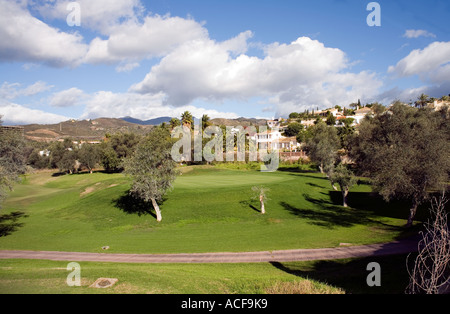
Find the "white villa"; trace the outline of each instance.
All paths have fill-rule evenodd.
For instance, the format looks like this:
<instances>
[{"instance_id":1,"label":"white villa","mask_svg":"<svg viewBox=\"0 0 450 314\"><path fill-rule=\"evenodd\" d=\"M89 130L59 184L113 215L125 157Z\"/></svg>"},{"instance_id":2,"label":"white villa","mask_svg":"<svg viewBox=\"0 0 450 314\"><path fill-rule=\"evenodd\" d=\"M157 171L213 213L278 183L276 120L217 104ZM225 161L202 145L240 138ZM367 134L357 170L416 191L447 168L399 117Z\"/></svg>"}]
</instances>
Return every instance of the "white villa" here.
<instances>
[{"instance_id":1,"label":"white villa","mask_svg":"<svg viewBox=\"0 0 450 314\"><path fill-rule=\"evenodd\" d=\"M256 140L259 149L275 150L296 151L300 146L295 137L284 137L280 131L274 131L270 130L265 132L255 134L252 138L252 140Z\"/></svg>"}]
</instances>

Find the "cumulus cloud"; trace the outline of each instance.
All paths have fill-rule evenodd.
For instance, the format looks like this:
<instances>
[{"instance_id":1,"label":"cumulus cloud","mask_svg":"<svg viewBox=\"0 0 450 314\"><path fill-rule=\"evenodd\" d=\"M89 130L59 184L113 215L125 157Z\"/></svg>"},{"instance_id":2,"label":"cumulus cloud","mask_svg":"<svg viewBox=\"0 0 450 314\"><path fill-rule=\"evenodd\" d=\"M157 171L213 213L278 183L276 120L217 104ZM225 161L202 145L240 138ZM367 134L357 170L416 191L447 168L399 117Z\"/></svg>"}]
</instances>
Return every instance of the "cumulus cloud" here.
<instances>
[{"instance_id":1,"label":"cumulus cloud","mask_svg":"<svg viewBox=\"0 0 450 314\"><path fill-rule=\"evenodd\" d=\"M46 112L42 111L43 110L31 109L26 107L18 104L7 102L9 103L0 103L0 114L5 125L15 125L38 124L52 124L68 120L69 118L64 116Z\"/></svg>"},{"instance_id":2,"label":"cumulus cloud","mask_svg":"<svg viewBox=\"0 0 450 314\"><path fill-rule=\"evenodd\" d=\"M424 93L434 97L440 97L443 95L447 95L450 89L450 42L433 42L423 49L417 49L412 51L395 65L388 68L388 73L397 78L403 78L417 76L421 81L423 85L418 87L409 88L402 90L394 88L379 96L387 96L395 93L398 95L393 99L399 99L403 101L415 100L420 94Z\"/></svg>"},{"instance_id":3,"label":"cumulus cloud","mask_svg":"<svg viewBox=\"0 0 450 314\"><path fill-rule=\"evenodd\" d=\"M81 26L87 28L100 32L103 34L108 34L112 28L122 21L136 21L141 16L144 9L140 0L116 0L112 1L108 0L76 0L80 7L81 19ZM30 3L34 9L38 11L44 18L51 19L66 20L69 11L67 9L69 3L74 2L71 0L60 0L56 1L52 0L48 0L44 1L40 0L31 0Z\"/></svg>"},{"instance_id":4,"label":"cumulus cloud","mask_svg":"<svg viewBox=\"0 0 450 314\"><path fill-rule=\"evenodd\" d=\"M435 38L436 36L436 35L425 30L417 30L409 29L410 30L406 30L403 36L403 37L408 38L429 37Z\"/></svg>"},{"instance_id":5,"label":"cumulus cloud","mask_svg":"<svg viewBox=\"0 0 450 314\"><path fill-rule=\"evenodd\" d=\"M89 118L93 119L103 117L107 117L120 118L128 116L145 120L165 116L176 117L180 117L185 110L189 111L196 117L200 117L204 114L208 114L212 118L220 117L225 118L238 118L237 114L230 112L220 112L216 110L200 108L192 105L177 107L163 105L165 96L163 93L155 94L118 93L107 91L100 91L89 96L89 98L86 102L86 107L81 118L85 119Z\"/></svg>"},{"instance_id":6,"label":"cumulus cloud","mask_svg":"<svg viewBox=\"0 0 450 314\"><path fill-rule=\"evenodd\" d=\"M323 43L304 36L289 44L276 43L265 46L263 58L254 57L243 54L233 55L236 51L245 51L244 43L250 37L250 33L243 33L228 42L218 43L210 39L197 40L188 42L175 49L154 66L142 81L132 86L129 91L145 94L162 93L167 94L166 103L175 106L186 106L196 99L203 99L215 101L222 101L226 99L247 99L251 97L267 97L270 103L276 105L278 114L288 114L287 108L300 108L304 106L316 105L321 107L342 102L347 103L375 94L381 83L374 74L367 72L355 73L347 72L350 66L344 52L338 49L326 47Z\"/></svg>"},{"instance_id":7,"label":"cumulus cloud","mask_svg":"<svg viewBox=\"0 0 450 314\"><path fill-rule=\"evenodd\" d=\"M101 0L92 1L86 0L76 1L80 4L81 12L81 28L77 28L72 32L64 32L47 24L30 13L30 9L34 12L39 12L43 19L51 19L66 20L68 13L66 5L72 1L16 1L0 0L0 61L13 61L24 62L28 64L41 63L56 67L68 66L73 67L88 63L95 64L119 64L117 71L130 70L130 65L137 67L139 61L144 59L163 56L179 45L191 40L208 37L208 33L201 23L189 18L154 15L149 14L144 16L144 8L139 0L121 0L117 1ZM84 37L77 31L91 28L98 35L87 44ZM229 44L239 45L239 42Z\"/></svg>"},{"instance_id":8,"label":"cumulus cloud","mask_svg":"<svg viewBox=\"0 0 450 314\"><path fill-rule=\"evenodd\" d=\"M185 19L178 17L162 16L157 15L153 16L146 16L142 22L130 21L111 28L108 39L95 38L90 44L89 50L84 61L87 63L101 63L116 62L126 60L135 60L129 64L134 64L138 61L143 59L162 56L168 53L183 43L193 40L207 37L207 30L199 23L191 19Z\"/></svg>"},{"instance_id":9,"label":"cumulus cloud","mask_svg":"<svg viewBox=\"0 0 450 314\"><path fill-rule=\"evenodd\" d=\"M74 66L79 65L87 50L87 45L83 43L83 38L78 34L71 34L62 32L55 28L49 26L31 15L25 6L19 2L13 1L0 0L0 61L7 61L40 62L53 66L59 67L64 66Z\"/></svg>"},{"instance_id":10,"label":"cumulus cloud","mask_svg":"<svg viewBox=\"0 0 450 314\"><path fill-rule=\"evenodd\" d=\"M425 48L414 50L407 56L398 62L395 66L390 66L387 71L402 77L418 75L424 79L428 78L432 80L432 81L436 79L438 81L446 74L448 79L450 76L450 68L448 63L450 62L450 42L433 42Z\"/></svg>"}]
</instances>

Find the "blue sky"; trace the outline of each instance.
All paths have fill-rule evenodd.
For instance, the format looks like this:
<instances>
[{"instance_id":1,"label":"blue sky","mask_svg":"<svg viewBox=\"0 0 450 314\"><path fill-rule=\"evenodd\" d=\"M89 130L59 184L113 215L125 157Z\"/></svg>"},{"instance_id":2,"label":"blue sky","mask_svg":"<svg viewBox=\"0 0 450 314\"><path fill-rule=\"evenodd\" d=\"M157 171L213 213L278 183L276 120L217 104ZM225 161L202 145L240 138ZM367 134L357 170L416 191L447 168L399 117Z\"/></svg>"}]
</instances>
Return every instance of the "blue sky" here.
<instances>
[{"instance_id":1,"label":"blue sky","mask_svg":"<svg viewBox=\"0 0 450 314\"><path fill-rule=\"evenodd\" d=\"M69 1L63 0L0 0L0 113L5 124L54 123L71 118L79 119L132 116L143 120L163 116L179 116L187 109L197 117L207 113L211 118L262 117L268 118L286 116L291 112L314 108L326 108L338 105L345 106L360 99L364 103L377 101L387 104L396 99L411 101L423 92L436 98L450 93L450 26L447 21L450 11L450 2L443 0L421 1L379 1L381 26L367 26L368 0L321 0L315 1L275 0L90 0ZM72 2L79 5L80 26L69 26L67 5Z\"/></svg>"}]
</instances>

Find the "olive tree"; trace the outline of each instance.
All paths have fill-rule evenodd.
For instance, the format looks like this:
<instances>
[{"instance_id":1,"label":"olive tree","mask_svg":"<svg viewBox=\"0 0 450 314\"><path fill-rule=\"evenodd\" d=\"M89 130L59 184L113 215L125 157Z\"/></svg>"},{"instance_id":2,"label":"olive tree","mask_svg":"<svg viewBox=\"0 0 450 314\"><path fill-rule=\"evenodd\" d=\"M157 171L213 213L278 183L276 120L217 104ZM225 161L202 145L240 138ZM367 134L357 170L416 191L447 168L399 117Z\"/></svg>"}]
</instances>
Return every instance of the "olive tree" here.
<instances>
[{"instance_id":1,"label":"olive tree","mask_svg":"<svg viewBox=\"0 0 450 314\"><path fill-rule=\"evenodd\" d=\"M356 184L357 180L354 176L351 170L347 168L344 164L340 163L337 166L332 168L329 172L329 179L334 189L334 184L338 184L340 188L342 194L343 202L343 207L348 207L347 200L349 191L352 186Z\"/></svg>"},{"instance_id":2,"label":"olive tree","mask_svg":"<svg viewBox=\"0 0 450 314\"><path fill-rule=\"evenodd\" d=\"M132 156L125 159L123 163L124 171L126 174L130 175L133 181L130 193L136 197L146 202L151 202L156 213L158 223L162 220L161 212L158 203L167 192L172 188L172 184L176 177L176 163L172 160L171 153L172 142L168 131L161 128L154 128L146 137L141 140Z\"/></svg>"},{"instance_id":3,"label":"olive tree","mask_svg":"<svg viewBox=\"0 0 450 314\"><path fill-rule=\"evenodd\" d=\"M306 143L305 149L310 159L314 162L318 164L321 173L328 172L328 169L333 166L338 156L337 152L340 146L340 140L337 134L335 127L327 125L321 121L311 128L310 132L311 134Z\"/></svg>"},{"instance_id":4,"label":"olive tree","mask_svg":"<svg viewBox=\"0 0 450 314\"><path fill-rule=\"evenodd\" d=\"M428 108L417 109L396 101L390 108L379 112L373 117L363 120L358 130L358 135L353 140L351 152L351 156L361 170L362 174L370 177L374 188L387 201L394 199L406 199L411 201L411 206L407 226L411 226L415 217L418 206L427 199L430 191L434 189L442 189L448 180L448 176L450 172L450 126L448 114L444 112L438 112Z\"/></svg>"}]
</instances>

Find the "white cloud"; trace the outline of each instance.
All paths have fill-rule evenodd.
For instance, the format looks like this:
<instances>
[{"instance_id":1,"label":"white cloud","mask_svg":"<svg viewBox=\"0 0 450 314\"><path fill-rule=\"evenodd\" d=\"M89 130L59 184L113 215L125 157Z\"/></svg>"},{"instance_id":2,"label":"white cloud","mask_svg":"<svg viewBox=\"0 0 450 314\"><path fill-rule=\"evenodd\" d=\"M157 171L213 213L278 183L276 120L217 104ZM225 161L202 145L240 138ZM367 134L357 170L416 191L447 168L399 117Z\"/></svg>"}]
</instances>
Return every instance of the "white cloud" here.
<instances>
[{"instance_id":1,"label":"white cloud","mask_svg":"<svg viewBox=\"0 0 450 314\"><path fill-rule=\"evenodd\" d=\"M163 93L155 94L118 93L106 91L101 91L89 96L91 97L86 102L86 107L82 116L83 119L89 118L93 119L103 117L107 117L120 118L128 116L145 120L165 116L176 117L180 117L185 110L189 111L196 117L200 117L204 114L208 114L212 118L222 117L223 118L238 118L237 114L230 112L220 112L216 110L200 108L192 105L177 107L168 106L163 104L165 96Z\"/></svg>"},{"instance_id":2,"label":"white cloud","mask_svg":"<svg viewBox=\"0 0 450 314\"><path fill-rule=\"evenodd\" d=\"M86 97L86 96L83 91L77 88L71 88L60 92L54 93L51 97L49 101L50 105L54 107L70 107L81 104L81 103Z\"/></svg>"},{"instance_id":3,"label":"white cloud","mask_svg":"<svg viewBox=\"0 0 450 314\"><path fill-rule=\"evenodd\" d=\"M32 16L24 5L15 1L0 0L0 61L8 61L41 62L53 66L75 66L79 64L87 51L87 46L83 42L83 38L78 34L71 34L62 32L55 28L49 26L38 19Z\"/></svg>"},{"instance_id":4,"label":"white cloud","mask_svg":"<svg viewBox=\"0 0 450 314\"><path fill-rule=\"evenodd\" d=\"M116 67L116 71L120 73L121 72L129 72L136 68L140 66L140 64L136 62L132 62L134 63L128 63L120 64Z\"/></svg>"},{"instance_id":5,"label":"white cloud","mask_svg":"<svg viewBox=\"0 0 450 314\"><path fill-rule=\"evenodd\" d=\"M16 1L0 0L0 61L17 61L32 64L44 63L51 66L60 67L66 66L75 67L85 63L119 64L117 71L129 70L131 65L136 68L139 61L144 59L163 56L181 44L195 39L208 37L208 33L202 24L192 19L167 16L151 15L143 16L144 8L139 0L121 0L117 1L101 0L92 1L84 0L77 1L81 8L81 28L74 28L71 33L61 31L32 15L29 10L40 12L43 18L65 20L68 14L67 5L70 1L37 1L29 0L31 6ZM84 37L77 32L89 28L102 35L92 39L90 43L86 43Z\"/></svg>"},{"instance_id":6,"label":"white cloud","mask_svg":"<svg viewBox=\"0 0 450 314\"><path fill-rule=\"evenodd\" d=\"M406 30L404 35L403 36L403 37L408 38L429 37L435 38L436 36L436 35L425 30L418 30L408 29L410 30Z\"/></svg>"},{"instance_id":7,"label":"white cloud","mask_svg":"<svg viewBox=\"0 0 450 314\"><path fill-rule=\"evenodd\" d=\"M11 83L5 82L1 85L0 90L0 99L11 100L21 96L33 96L40 93L47 91L53 88L54 86L49 85L45 82L39 81L35 83L24 88L20 88L22 84L18 83Z\"/></svg>"},{"instance_id":8,"label":"white cloud","mask_svg":"<svg viewBox=\"0 0 450 314\"><path fill-rule=\"evenodd\" d=\"M111 28L122 22L120 21L136 20L142 15L143 7L140 0L94 0L77 0L76 2L80 5L81 25L82 27L89 28L96 31L99 31L103 34L108 34ZM67 9L68 4L74 1L70 0L60 0L56 1L52 0L43 1L39 0L31 0L32 7L36 10L39 11L42 16L46 18L56 19L65 21L69 12Z\"/></svg>"},{"instance_id":9,"label":"white cloud","mask_svg":"<svg viewBox=\"0 0 450 314\"><path fill-rule=\"evenodd\" d=\"M450 89L450 42L433 42L423 49L417 49L412 51L395 65L388 68L388 72L396 78L406 78L416 76L420 79L422 85L405 89L393 88L379 95L379 101L383 101L387 103L393 100L398 99L407 102L416 100L419 95L424 93L433 97L440 97L449 93Z\"/></svg>"},{"instance_id":10,"label":"white cloud","mask_svg":"<svg viewBox=\"0 0 450 314\"><path fill-rule=\"evenodd\" d=\"M433 42L425 48L414 50L407 56L398 62L395 66L390 66L387 71L401 77L417 75L424 81L430 81L437 84L443 80L446 81L450 80L450 67L448 64L450 61L450 42Z\"/></svg>"},{"instance_id":11,"label":"white cloud","mask_svg":"<svg viewBox=\"0 0 450 314\"><path fill-rule=\"evenodd\" d=\"M6 125L12 125L39 124L52 124L68 120L69 118L64 116L45 112L41 110L31 109L21 105L12 103L0 104L0 115L3 115L2 119Z\"/></svg>"},{"instance_id":12,"label":"white cloud","mask_svg":"<svg viewBox=\"0 0 450 314\"><path fill-rule=\"evenodd\" d=\"M221 43L208 39L191 41L182 45L163 58L159 64L154 66L142 81L132 86L129 91L145 94L162 93L167 94L166 103L175 106L186 106L196 99L204 99L212 101L222 101L228 99L247 99L251 97L264 97L269 99L269 103L276 105L278 114L288 114L291 109L314 105L322 107L334 104L347 104L361 98L372 96L377 93L382 84L373 73L366 72L356 73L346 72L350 66L344 52L338 49L325 47L323 43L306 37L301 37L289 44L276 43L266 46L264 58L253 57L243 54L233 57L233 51L245 51L245 44L250 34L242 33L234 39ZM229 44L234 42L239 42L238 46Z\"/></svg>"},{"instance_id":13,"label":"white cloud","mask_svg":"<svg viewBox=\"0 0 450 314\"><path fill-rule=\"evenodd\" d=\"M88 52L84 61L87 63L103 63L123 61L135 61L133 62L126 62L132 64L143 59L162 56L168 53L183 43L193 40L207 37L207 30L199 23L193 20L177 17L163 16L156 15L154 16L146 16L142 22L131 21L117 25L111 28L108 39L95 38L91 43Z\"/></svg>"}]
</instances>

